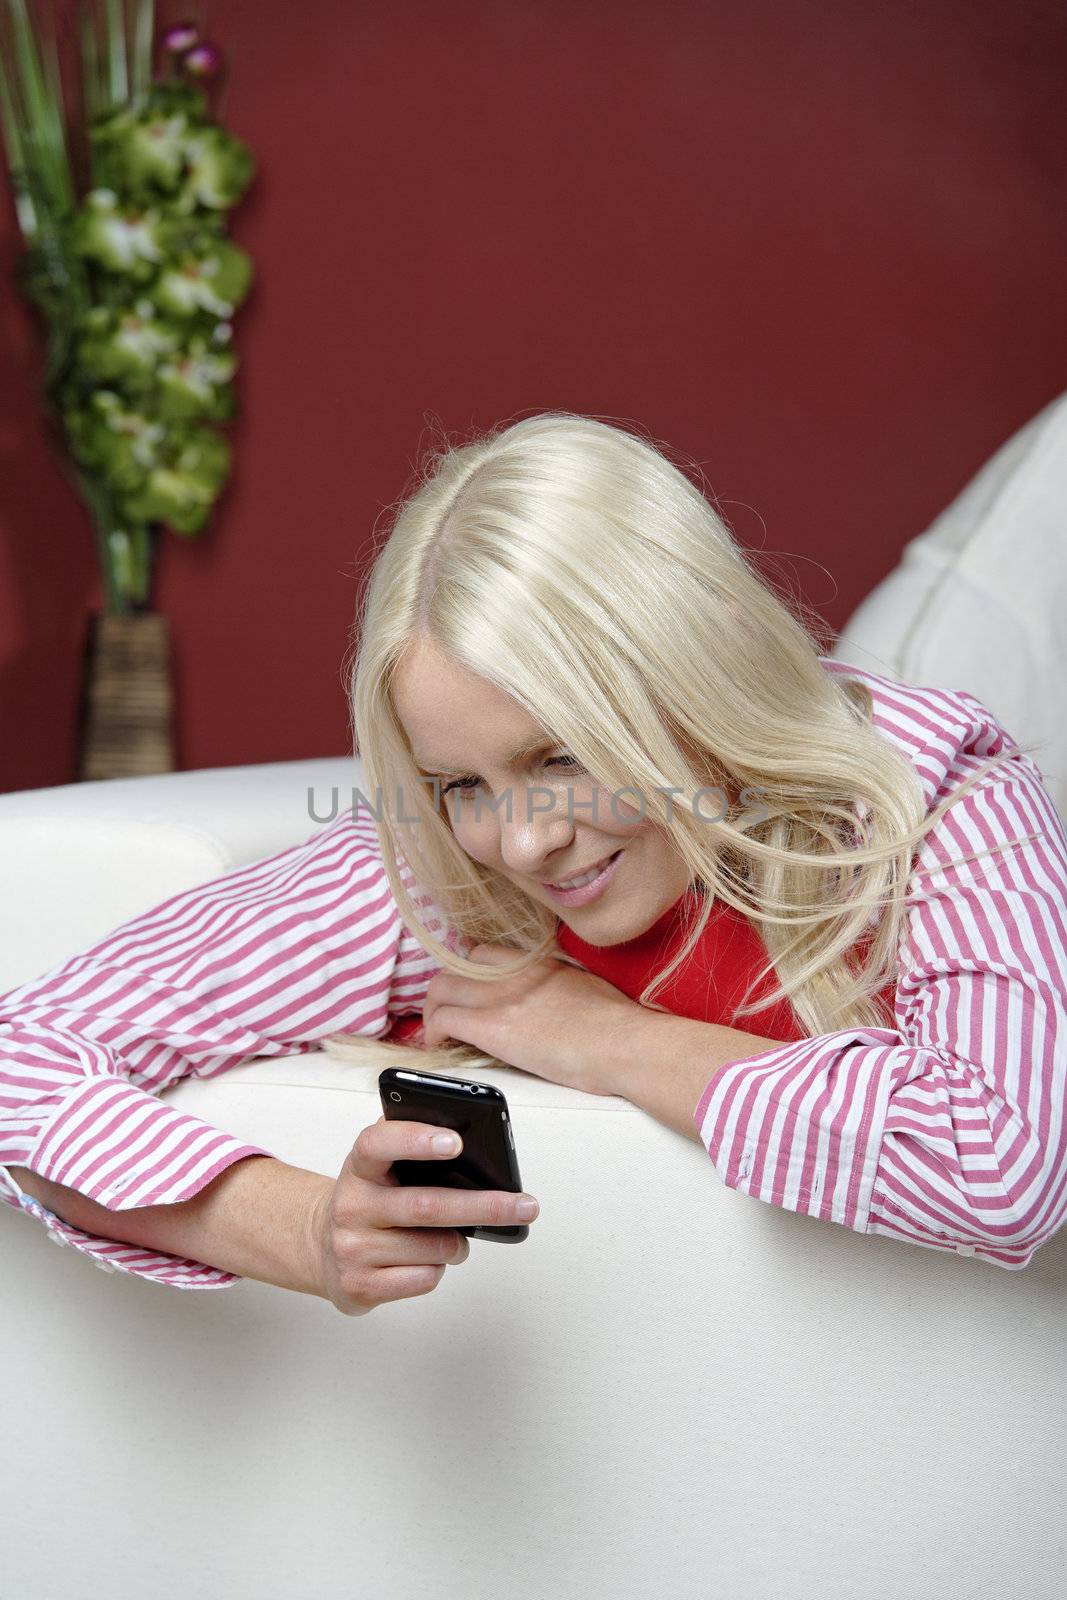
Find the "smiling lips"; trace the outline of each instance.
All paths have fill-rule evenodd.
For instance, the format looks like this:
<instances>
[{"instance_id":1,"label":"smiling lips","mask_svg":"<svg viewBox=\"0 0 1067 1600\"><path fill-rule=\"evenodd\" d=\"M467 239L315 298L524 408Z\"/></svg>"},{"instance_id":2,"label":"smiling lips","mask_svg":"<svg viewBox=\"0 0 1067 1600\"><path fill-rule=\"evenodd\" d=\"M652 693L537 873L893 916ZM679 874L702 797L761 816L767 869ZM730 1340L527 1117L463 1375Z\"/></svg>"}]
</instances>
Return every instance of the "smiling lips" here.
<instances>
[{"instance_id":1,"label":"smiling lips","mask_svg":"<svg viewBox=\"0 0 1067 1600\"><path fill-rule=\"evenodd\" d=\"M573 877L553 882L544 882L545 887L556 889L569 889L579 887L587 879L591 880L607 865L618 852L617 851L595 863L589 868Z\"/></svg>"}]
</instances>

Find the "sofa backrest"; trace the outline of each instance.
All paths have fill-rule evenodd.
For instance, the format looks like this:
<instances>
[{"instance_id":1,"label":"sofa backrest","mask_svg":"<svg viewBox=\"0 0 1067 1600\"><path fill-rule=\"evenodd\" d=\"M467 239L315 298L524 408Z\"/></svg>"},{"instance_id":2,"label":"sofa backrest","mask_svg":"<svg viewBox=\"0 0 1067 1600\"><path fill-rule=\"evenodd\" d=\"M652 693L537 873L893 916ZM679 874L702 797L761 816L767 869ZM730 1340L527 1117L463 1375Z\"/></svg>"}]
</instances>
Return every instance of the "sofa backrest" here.
<instances>
[{"instance_id":1,"label":"sofa backrest","mask_svg":"<svg viewBox=\"0 0 1067 1600\"><path fill-rule=\"evenodd\" d=\"M907 543L898 564L850 617L832 651L833 658L910 683L967 690L990 708L1037 764L1062 817L1067 818L1067 394L1057 398L1000 448L928 529Z\"/></svg>"}]
</instances>

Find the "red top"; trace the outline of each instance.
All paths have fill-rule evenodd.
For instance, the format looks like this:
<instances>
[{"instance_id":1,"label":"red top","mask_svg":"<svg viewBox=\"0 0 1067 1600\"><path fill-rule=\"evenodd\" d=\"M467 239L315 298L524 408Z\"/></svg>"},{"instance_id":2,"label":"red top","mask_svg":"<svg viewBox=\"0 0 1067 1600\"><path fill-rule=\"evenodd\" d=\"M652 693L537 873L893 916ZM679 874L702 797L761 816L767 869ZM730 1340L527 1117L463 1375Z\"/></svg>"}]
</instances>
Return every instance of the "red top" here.
<instances>
[{"instance_id":1,"label":"red top","mask_svg":"<svg viewBox=\"0 0 1067 1600\"><path fill-rule=\"evenodd\" d=\"M730 906L718 901L713 907L701 939L688 960L656 991L652 1004L671 1013L697 1020L732 1025L732 1010L743 1001L749 983L768 957L752 925ZM648 930L625 942L600 948L588 943L561 922L556 943L589 970L636 1000L652 974L662 968L684 942L689 921L698 914L701 892L690 887ZM749 1015L738 1024L743 1030L774 1040L793 1041L805 1038L805 1033L789 1002L779 1001ZM775 981L771 972L749 998L764 997L772 991Z\"/></svg>"},{"instance_id":2,"label":"red top","mask_svg":"<svg viewBox=\"0 0 1067 1600\"><path fill-rule=\"evenodd\" d=\"M713 906L707 925L692 955L654 995L652 1003L658 1009L696 1020L718 1023L775 1041L794 1042L809 1037L788 1001L772 1002L734 1023L733 1012L746 996L747 987L767 957L755 928L743 915L721 901ZM690 888L646 931L629 940L609 946L592 946L561 920L557 930L557 943L562 951L636 1001L651 976L664 966L686 939L685 914L697 915L699 892ZM387 1036L391 1042L419 1041L421 1014L401 1017ZM751 999L770 995L777 982L772 971L758 984ZM882 992L892 1012L896 986L891 984Z\"/></svg>"}]
</instances>

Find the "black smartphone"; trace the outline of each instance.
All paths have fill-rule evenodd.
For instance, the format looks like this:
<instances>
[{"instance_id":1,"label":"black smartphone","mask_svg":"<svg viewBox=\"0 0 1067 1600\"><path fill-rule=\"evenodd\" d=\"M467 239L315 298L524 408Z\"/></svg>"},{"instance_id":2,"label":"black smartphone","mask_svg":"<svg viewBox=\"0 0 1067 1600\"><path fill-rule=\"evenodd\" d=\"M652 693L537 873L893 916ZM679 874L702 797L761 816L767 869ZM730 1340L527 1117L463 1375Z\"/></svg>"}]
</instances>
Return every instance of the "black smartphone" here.
<instances>
[{"instance_id":1,"label":"black smartphone","mask_svg":"<svg viewBox=\"0 0 1067 1600\"><path fill-rule=\"evenodd\" d=\"M459 1156L445 1160L396 1160L391 1167L401 1184L477 1190L488 1189L520 1193L522 1189L508 1107L504 1093L490 1085L465 1079L436 1076L407 1069L387 1068L378 1076L380 1096L385 1119L422 1122L458 1131L464 1143ZM505 1242L520 1242L528 1237L530 1229L526 1223L507 1226L475 1226L455 1229L466 1236Z\"/></svg>"}]
</instances>

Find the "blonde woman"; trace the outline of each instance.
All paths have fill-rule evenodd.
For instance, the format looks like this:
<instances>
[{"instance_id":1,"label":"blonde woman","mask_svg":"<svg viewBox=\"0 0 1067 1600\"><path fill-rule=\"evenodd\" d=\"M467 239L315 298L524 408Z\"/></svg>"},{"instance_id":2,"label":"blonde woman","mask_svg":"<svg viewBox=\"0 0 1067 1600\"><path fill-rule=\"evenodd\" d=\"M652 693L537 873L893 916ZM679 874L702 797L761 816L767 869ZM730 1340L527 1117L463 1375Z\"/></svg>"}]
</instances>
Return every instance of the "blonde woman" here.
<instances>
[{"instance_id":1,"label":"blonde woman","mask_svg":"<svg viewBox=\"0 0 1067 1600\"><path fill-rule=\"evenodd\" d=\"M320 1048L383 1061L421 1046L427 1067L466 1072L496 1062L595 1094L622 1095L709 1151L709 1180L843 1226L1020 1269L1062 1223L1067 1205L1067 838L1034 762L968 693L902 686L822 657L813 633L754 571L703 493L661 448L623 427L549 412L431 454L376 557L358 616L350 703L364 786L302 844L174 897L0 1002L0 1193L106 1266L183 1288L226 1287L242 1275L323 1297L347 1315L430 1291L470 1250L458 1227L525 1220L520 1196L397 1186L393 1160L456 1153L428 1145L439 1129L382 1119L362 1130L336 1179L294 1167L161 1102L158 1091L192 1070L207 1077L251 1057Z\"/></svg>"}]
</instances>

